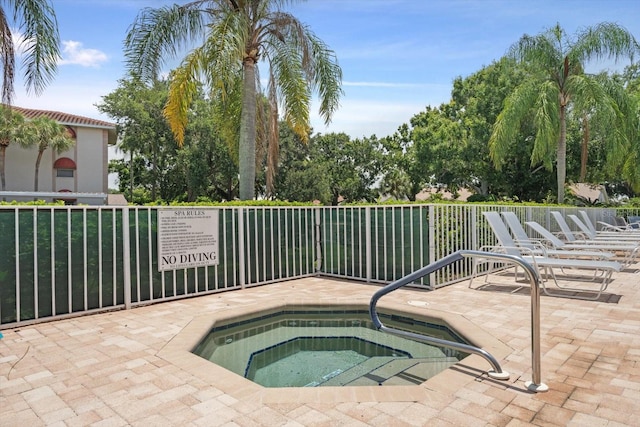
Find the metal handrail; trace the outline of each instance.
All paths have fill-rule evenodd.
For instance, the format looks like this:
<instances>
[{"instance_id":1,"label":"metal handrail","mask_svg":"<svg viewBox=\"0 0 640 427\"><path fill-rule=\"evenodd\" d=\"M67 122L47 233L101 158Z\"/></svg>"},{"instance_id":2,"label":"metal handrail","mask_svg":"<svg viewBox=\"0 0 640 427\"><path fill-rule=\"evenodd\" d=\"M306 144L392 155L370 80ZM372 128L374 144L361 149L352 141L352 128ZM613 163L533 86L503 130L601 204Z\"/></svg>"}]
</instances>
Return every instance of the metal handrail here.
<instances>
[{"instance_id":1,"label":"metal handrail","mask_svg":"<svg viewBox=\"0 0 640 427\"><path fill-rule=\"evenodd\" d=\"M540 334L540 307L539 303L540 295L539 276L537 271L534 267L519 256L489 252L477 251L459 250L395 281L375 292L371 299L369 306L369 313L375 328L381 331L415 340L462 351L467 353L481 356L491 364L493 371L489 371L488 375L493 378L505 380L509 378L509 373L503 371L495 357L485 350L478 347L388 327L382 324L376 309L377 302L383 296L401 287L411 283L448 265L466 258L476 258L493 259L513 263L523 268L529 279L531 286L531 323L532 345L532 369L533 379L525 384L530 391L539 392L547 391L548 387L541 381Z\"/></svg>"}]
</instances>

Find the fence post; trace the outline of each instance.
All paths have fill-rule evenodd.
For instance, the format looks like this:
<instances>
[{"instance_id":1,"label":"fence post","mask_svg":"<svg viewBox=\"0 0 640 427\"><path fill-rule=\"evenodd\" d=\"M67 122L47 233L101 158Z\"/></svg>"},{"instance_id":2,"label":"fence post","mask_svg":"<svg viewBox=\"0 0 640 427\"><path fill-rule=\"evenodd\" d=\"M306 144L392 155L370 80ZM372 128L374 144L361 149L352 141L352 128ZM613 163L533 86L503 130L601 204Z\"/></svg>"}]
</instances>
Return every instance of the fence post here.
<instances>
[{"instance_id":1,"label":"fence post","mask_svg":"<svg viewBox=\"0 0 640 427\"><path fill-rule=\"evenodd\" d=\"M371 234L372 236L371 219L371 209L368 205L365 209L365 268L366 282L370 282L372 275L372 241Z\"/></svg>"},{"instance_id":2,"label":"fence post","mask_svg":"<svg viewBox=\"0 0 640 427\"><path fill-rule=\"evenodd\" d=\"M317 273L320 273L322 268L322 260L323 262L322 251L323 246L322 244L321 215L322 211L319 207L314 209L315 215L315 234L316 256L316 263L315 267Z\"/></svg>"},{"instance_id":3,"label":"fence post","mask_svg":"<svg viewBox=\"0 0 640 427\"><path fill-rule=\"evenodd\" d=\"M470 230L467 231L471 233L472 238L471 239L471 250L479 250L478 236L479 232L477 211L478 207L472 204L471 209L471 225Z\"/></svg>"},{"instance_id":4,"label":"fence post","mask_svg":"<svg viewBox=\"0 0 640 427\"><path fill-rule=\"evenodd\" d=\"M428 244L429 252L428 250L429 265L436 261L436 252L437 248L436 246L435 223L436 216L435 209L435 205L427 205L428 211ZM434 271L428 275L429 285L430 288L435 289L436 287L436 272Z\"/></svg>"},{"instance_id":5,"label":"fence post","mask_svg":"<svg viewBox=\"0 0 640 427\"><path fill-rule=\"evenodd\" d=\"M15 262L15 275L16 279L15 284L16 297L15 301L16 317L16 321L19 322L21 321L21 303L20 280L20 240L19 231L20 227L19 218L19 212L18 208L14 208L14 222Z\"/></svg>"},{"instance_id":6,"label":"fence post","mask_svg":"<svg viewBox=\"0 0 640 427\"><path fill-rule=\"evenodd\" d=\"M124 206L123 211L123 254L124 294L125 309L131 309L131 276L130 253L130 239L129 208Z\"/></svg>"},{"instance_id":7,"label":"fence post","mask_svg":"<svg viewBox=\"0 0 640 427\"><path fill-rule=\"evenodd\" d=\"M245 272L245 243L244 220L244 209L239 206L238 211L238 260L239 282L241 289L245 289L245 283L246 279Z\"/></svg>"}]
</instances>

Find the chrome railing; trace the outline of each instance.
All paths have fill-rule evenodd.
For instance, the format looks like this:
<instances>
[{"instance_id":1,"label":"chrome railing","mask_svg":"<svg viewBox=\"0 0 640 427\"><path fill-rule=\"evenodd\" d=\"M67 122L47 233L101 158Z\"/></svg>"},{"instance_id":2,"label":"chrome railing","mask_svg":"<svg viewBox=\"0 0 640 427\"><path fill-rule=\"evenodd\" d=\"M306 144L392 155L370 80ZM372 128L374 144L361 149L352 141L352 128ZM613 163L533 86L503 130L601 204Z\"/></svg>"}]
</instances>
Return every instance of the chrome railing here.
<instances>
[{"instance_id":1,"label":"chrome railing","mask_svg":"<svg viewBox=\"0 0 640 427\"><path fill-rule=\"evenodd\" d=\"M492 259L515 264L523 268L528 277L531 287L531 328L532 350L532 363L533 379L525 384L530 391L541 392L547 391L548 387L541 381L540 332L540 307L539 303L540 297L539 276L536 269L520 257L511 255L478 251L459 250L416 271L405 276L376 291L370 300L369 311L374 326L380 331L439 346L445 347L480 356L487 360L494 370L487 372L491 378L505 380L509 378L509 374L503 370L497 360L488 352L481 348L467 344L450 341L385 326L380 320L376 307L380 298L423 277L452 264L468 258L481 257L485 259Z\"/></svg>"}]
</instances>

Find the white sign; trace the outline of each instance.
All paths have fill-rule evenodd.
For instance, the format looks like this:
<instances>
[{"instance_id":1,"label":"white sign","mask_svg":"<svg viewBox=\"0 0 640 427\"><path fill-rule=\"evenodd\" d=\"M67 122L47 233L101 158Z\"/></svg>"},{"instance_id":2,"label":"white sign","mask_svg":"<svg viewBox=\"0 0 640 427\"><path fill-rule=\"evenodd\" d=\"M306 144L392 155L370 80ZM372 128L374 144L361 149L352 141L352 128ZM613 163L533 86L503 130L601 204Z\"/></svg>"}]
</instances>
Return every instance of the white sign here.
<instances>
[{"instance_id":1,"label":"white sign","mask_svg":"<svg viewBox=\"0 0 640 427\"><path fill-rule=\"evenodd\" d=\"M158 209L158 270L163 271L219 264L218 253L219 209L191 208L178 208L174 209Z\"/></svg>"}]
</instances>

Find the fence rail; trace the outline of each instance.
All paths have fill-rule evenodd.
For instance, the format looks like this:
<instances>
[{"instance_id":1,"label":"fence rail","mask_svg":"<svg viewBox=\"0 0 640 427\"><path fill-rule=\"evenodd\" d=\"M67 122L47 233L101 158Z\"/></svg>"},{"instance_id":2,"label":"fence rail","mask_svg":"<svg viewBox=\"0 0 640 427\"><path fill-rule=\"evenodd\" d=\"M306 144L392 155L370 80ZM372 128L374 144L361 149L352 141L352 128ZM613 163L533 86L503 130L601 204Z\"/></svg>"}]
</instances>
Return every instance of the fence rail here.
<instances>
[{"instance_id":1,"label":"fence rail","mask_svg":"<svg viewBox=\"0 0 640 427\"><path fill-rule=\"evenodd\" d=\"M556 231L549 208L481 205L422 205L326 207L211 207L219 212L219 265L167 271L158 270L158 211L167 207L16 206L0 208L0 328L90 312L116 309L258 285L314 275L323 275L370 282L389 283L458 250L474 250L496 242L481 213L486 210L512 210L523 220L535 220ZM464 259L415 282L415 286L437 288L467 278L471 271L470 260ZM592 220L611 220L617 213L612 209L587 209ZM572 208L554 208L566 214L578 212ZM628 209L624 215L638 214Z\"/></svg>"}]
</instances>

